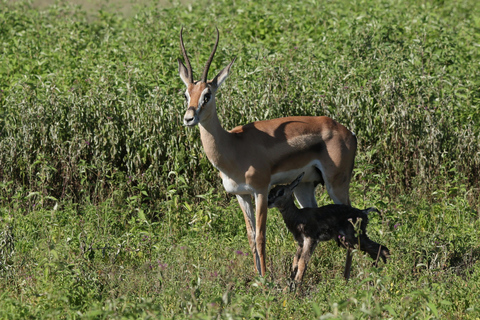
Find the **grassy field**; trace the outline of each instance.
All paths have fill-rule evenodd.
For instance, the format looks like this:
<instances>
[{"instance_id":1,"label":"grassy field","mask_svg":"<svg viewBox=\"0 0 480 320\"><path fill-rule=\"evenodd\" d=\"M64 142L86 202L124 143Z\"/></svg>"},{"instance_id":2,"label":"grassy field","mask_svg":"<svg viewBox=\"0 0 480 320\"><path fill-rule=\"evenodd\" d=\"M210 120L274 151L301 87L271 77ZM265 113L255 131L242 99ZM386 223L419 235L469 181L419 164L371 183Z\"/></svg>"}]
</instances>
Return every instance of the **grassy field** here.
<instances>
[{"instance_id":1,"label":"grassy field","mask_svg":"<svg viewBox=\"0 0 480 320\"><path fill-rule=\"evenodd\" d=\"M153 2L149 0L100 0L102 1L94 0L65 0L61 1L55 0L32 0L28 2L32 7L40 10L44 10L53 5L60 4L65 5L72 4L78 6L93 18L98 11L102 10L117 14L121 14L122 16L129 17L139 12L141 7L142 8L153 3L156 6L165 8L180 4L187 5L193 1L189 0L179 0L175 1L167 0L160 0ZM11 0L13 1L24 2L23 0Z\"/></svg>"},{"instance_id":2,"label":"grassy field","mask_svg":"<svg viewBox=\"0 0 480 320\"><path fill-rule=\"evenodd\" d=\"M145 2L128 12L60 4L42 5L0 0L0 319L126 319L135 318L252 319L480 319L480 7L476 1L395 1L391 0L337 1L265 1L260 4L244 0L204 1L163 5ZM359 145L351 188L352 205L362 208L375 205L383 214L372 216L368 230L370 238L388 246L392 254L388 264L373 268L370 259L356 251L351 280L346 284L342 276L345 253L332 242L319 245L306 272L303 286L290 293L288 276L295 245L277 210L270 210L267 225L267 276L257 277L248 245L243 217L234 197L224 192L216 171L204 156L197 128L183 128L184 86L178 75L179 35L182 25L193 68L198 78L215 39L215 25L220 29L220 44L210 70L212 75L237 56L232 72L217 97L218 114L225 128L257 120L292 115L328 115L357 133ZM332 203L321 187L316 194L319 204Z\"/></svg>"}]
</instances>

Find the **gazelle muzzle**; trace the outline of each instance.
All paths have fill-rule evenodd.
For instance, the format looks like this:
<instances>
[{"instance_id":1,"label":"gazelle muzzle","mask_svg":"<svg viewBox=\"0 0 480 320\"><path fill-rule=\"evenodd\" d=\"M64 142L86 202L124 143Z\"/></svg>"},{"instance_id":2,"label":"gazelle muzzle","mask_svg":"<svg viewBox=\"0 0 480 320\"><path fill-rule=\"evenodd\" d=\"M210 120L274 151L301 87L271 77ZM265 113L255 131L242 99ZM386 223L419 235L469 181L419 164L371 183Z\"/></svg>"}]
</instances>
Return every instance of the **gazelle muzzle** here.
<instances>
[{"instance_id":1,"label":"gazelle muzzle","mask_svg":"<svg viewBox=\"0 0 480 320\"><path fill-rule=\"evenodd\" d=\"M184 116L184 125L189 126L194 126L198 124L199 120L199 118L197 112L198 109L196 107L192 106L189 106Z\"/></svg>"}]
</instances>

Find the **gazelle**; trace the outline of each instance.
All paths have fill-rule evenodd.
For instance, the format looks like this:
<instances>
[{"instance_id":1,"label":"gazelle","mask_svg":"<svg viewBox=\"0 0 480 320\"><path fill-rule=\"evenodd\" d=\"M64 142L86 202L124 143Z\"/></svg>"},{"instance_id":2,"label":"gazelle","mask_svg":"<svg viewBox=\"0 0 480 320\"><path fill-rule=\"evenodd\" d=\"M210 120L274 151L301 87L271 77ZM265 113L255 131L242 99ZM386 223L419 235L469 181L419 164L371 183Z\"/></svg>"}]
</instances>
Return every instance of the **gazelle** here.
<instances>
[{"instance_id":1,"label":"gazelle","mask_svg":"<svg viewBox=\"0 0 480 320\"><path fill-rule=\"evenodd\" d=\"M273 185L290 182L302 172L306 173L305 178L295 190L295 196L302 207L317 207L314 191L317 184L321 183L325 185L329 195L335 203L350 205L349 194L349 185L353 168L357 144L355 135L342 125L330 118L323 116L314 117L304 116L287 117L250 123L227 131L222 127L217 115L215 96L217 91L229 74L235 58L211 80L207 79L209 68L215 54L219 40L218 28L215 44L199 81L194 81L192 68L183 43L183 27L180 33L180 44L186 66L178 59L180 77L186 86L185 96L188 107L184 116L184 124L189 127L199 126L201 139L206 155L214 167L218 169L226 191L236 195L244 215L249 243L252 251L257 272L262 276L266 273L265 255L267 200L269 190ZM252 199L256 202L253 206Z\"/></svg>"}]
</instances>

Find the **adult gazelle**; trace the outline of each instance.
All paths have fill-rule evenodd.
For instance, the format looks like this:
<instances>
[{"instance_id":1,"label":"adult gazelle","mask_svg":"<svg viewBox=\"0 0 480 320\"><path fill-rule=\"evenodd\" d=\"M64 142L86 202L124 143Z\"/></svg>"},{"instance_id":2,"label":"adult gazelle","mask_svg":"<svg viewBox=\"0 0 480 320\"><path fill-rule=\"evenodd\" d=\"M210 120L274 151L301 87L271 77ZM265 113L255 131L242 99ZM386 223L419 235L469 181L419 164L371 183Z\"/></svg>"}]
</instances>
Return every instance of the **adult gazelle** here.
<instances>
[{"instance_id":1,"label":"adult gazelle","mask_svg":"<svg viewBox=\"0 0 480 320\"><path fill-rule=\"evenodd\" d=\"M217 49L219 38L218 28L216 41L199 81L194 81L192 68L183 43L182 29L180 36L180 44L186 66L178 58L179 74L186 86L185 96L188 107L184 116L184 124L189 127L199 125L201 139L206 155L213 166L219 170L226 191L236 195L244 215L249 243L254 257L256 269L261 276L266 274L265 256L267 201L269 190L273 185L289 183L297 177L301 172L305 172L305 176L294 192L296 198L302 207L317 207L314 191L317 184L323 184L334 203L350 205L349 194L349 185L352 173L357 144L355 135L345 127L329 117L321 116L294 116L254 122L227 131L222 127L217 115L215 97L217 91L229 74L234 59L211 80L207 79L209 68Z\"/></svg>"}]
</instances>

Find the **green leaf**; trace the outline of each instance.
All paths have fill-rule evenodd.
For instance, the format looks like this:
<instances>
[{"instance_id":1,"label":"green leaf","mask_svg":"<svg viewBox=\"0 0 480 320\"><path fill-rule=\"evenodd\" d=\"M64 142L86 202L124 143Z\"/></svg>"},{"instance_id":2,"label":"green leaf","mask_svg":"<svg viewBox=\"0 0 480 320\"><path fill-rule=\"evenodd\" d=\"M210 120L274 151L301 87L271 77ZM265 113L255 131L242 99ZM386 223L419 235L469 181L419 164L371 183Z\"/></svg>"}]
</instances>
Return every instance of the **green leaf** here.
<instances>
[{"instance_id":1,"label":"green leaf","mask_svg":"<svg viewBox=\"0 0 480 320\"><path fill-rule=\"evenodd\" d=\"M396 317L397 315L397 314L393 308L389 305L385 305L384 307L383 305L383 309L389 312L392 316Z\"/></svg>"},{"instance_id":2,"label":"green leaf","mask_svg":"<svg viewBox=\"0 0 480 320\"><path fill-rule=\"evenodd\" d=\"M144 221L146 220L146 217L143 209L138 209L137 213L138 217L139 220Z\"/></svg>"},{"instance_id":3,"label":"green leaf","mask_svg":"<svg viewBox=\"0 0 480 320\"><path fill-rule=\"evenodd\" d=\"M427 305L434 314L437 318L438 316L438 312L437 308L433 303L429 302L428 301Z\"/></svg>"}]
</instances>

